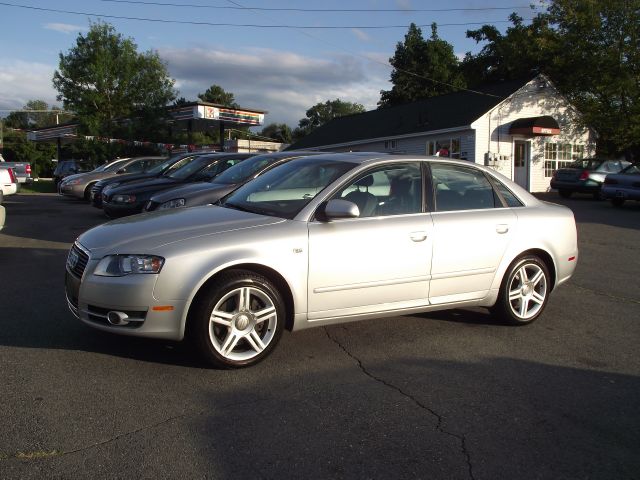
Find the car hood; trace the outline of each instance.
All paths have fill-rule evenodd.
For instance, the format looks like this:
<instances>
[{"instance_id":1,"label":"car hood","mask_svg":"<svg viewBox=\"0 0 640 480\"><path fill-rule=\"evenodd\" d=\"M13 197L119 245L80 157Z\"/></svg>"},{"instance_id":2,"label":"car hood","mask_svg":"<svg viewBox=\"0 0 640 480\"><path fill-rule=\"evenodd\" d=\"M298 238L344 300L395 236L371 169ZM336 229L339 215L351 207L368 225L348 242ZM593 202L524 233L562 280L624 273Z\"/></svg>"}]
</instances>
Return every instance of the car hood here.
<instances>
[{"instance_id":1,"label":"car hood","mask_svg":"<svg viewBox=\"0 0 640 480\"><path fill-rule=\"evenodd\" d=\"M113 185L118 184L122 184L136 180L145 180L157 177L157 174L139 173L132 173L130 174L121 174L116 176L103 179L99 181L99 185L104 187Z\"/></svg>"},{"instance_id":2,"label":"car hood","mask_svg":"<svg viewBox=\"0 0 640 480\"><path fill-rule=\"evenodd\" d=\"M177 184L180 182L171 178L162 176L163 177L141 179L129 181L123 184L110 188L109 195L113 195L117 193L126 194L136 193L157 190L165 189Z\"/></svg>"},{"instance_id":3,"label":"car hood","mask_svg":"<svg viewBox=\"0 0 640 480\"><path fill-rule=\"evenodd\" d=\"M137 215L109 222L89 230L78 237L78 241L95 255L126 253L152 253L160 246L197 237L214 235L237 230L252 228L283 222L281 218L265 216L216 206L204 206L195 208L170 210Z\"/></svg>"},{"instance_id":4,"label":"car hood","mask_svg":"<svg viewBox=\"0 0 640 480\"><path fill-rule=\"evenodd\" d=\"M234 188L234 185L219 184L207 182L196 182L198 183L189 184L182 186L172 188L161 192L153 196L151 201L162 203L177 198L190 198L200 193L206 192L214 194L215 192L222 191L229 191Z\"/></svg>"},{"instance_id":5,"label":"car hood","mask_svg":"<svg viewBox=\"0 0 640 480\"><path fill-rule=\"evenodd\" d=\"M65 176L62 182L67 182L69 181L77 178L84 177L89 173L87 172L83 172L85 173L79 173Z\"/></svg>"}]
</instances>

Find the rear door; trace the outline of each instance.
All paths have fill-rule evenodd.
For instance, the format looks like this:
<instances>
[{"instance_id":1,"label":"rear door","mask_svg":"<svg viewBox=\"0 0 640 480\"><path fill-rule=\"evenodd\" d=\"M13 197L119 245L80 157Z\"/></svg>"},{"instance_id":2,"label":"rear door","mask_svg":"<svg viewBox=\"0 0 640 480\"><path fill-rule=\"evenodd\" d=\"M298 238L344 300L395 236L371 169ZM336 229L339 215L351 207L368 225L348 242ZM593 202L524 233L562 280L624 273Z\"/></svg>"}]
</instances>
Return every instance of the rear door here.
<instances>
[{"instance_id":1,"label":"rear door","mask_svg":"<svg viewBox=\"0 0 640 480\"><path fill-rule=\"evenodd\" d=\"M511 208L504 208L483 171L476 168L444 163L432 163L431 168L433 185L435 196L435 206L433 214L433 256L429 299L432 304L438 304L471 300L483 298L487 295L505 251L517 227L517 217Z\"/></svg>"}]
</instances>

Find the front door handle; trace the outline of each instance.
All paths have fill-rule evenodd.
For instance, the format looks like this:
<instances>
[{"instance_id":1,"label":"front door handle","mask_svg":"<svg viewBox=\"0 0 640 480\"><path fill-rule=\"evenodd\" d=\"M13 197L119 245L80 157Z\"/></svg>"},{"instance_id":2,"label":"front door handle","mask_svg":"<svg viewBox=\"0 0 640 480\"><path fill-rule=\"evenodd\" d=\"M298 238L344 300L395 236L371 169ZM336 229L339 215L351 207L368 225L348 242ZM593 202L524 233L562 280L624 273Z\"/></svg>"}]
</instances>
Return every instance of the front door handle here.
<instances>
[{"instance_id":1,"label":"front door handle","mask_svg":"<svg viewBox=\"0 0 640 480\"><path fill-rule=\"evenodd\" d=\"M507 233L509 229L509 225L505 224L499 224L497 225L496 226L496 232L499 234L503 234Z\"/></svg>"},{"instance_id":2,"label":"front door handle","mask_svg":"<svg viewBox=\"0 0 640 480\"><path fill-rule=\"evenodd\" d=\"M411 240L415 242L419 242L424 241L427 237L427 233L423 231L419 231L415 232L411 232L410 235Z\"/></svg>"}]
</instances>

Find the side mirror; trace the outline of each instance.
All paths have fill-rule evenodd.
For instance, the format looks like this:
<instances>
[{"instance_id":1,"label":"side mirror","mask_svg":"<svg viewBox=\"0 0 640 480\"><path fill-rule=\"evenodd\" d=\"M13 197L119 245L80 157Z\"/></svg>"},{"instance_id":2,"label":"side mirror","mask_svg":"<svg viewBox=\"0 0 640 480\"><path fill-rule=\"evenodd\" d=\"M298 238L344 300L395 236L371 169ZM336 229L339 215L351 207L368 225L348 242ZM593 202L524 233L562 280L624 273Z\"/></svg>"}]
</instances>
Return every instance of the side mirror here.
<instances>
[{"instance_id":1,"label":"side mirror","mask_svg":"<svg viewBox=\"0 0 640 480\"><path fill-rule=\"evenodd\" d=\"M126 173L126 169L124 168L122 168L118 170L117 169L116 174L119 174Z\"/></svg>"},{"instance_id":2,"label":"side mirror","mask_svg":"<svg viewBox=\"0 0 640 480\"><path fill-rule=\"evenodd\" d=\"M358 218L360 214L358 206L354 203L350 201L341 199L332 199L327 202L324 208L321 212L323 218L327 221L343 218Z\"/></svg>"}]
</instances>

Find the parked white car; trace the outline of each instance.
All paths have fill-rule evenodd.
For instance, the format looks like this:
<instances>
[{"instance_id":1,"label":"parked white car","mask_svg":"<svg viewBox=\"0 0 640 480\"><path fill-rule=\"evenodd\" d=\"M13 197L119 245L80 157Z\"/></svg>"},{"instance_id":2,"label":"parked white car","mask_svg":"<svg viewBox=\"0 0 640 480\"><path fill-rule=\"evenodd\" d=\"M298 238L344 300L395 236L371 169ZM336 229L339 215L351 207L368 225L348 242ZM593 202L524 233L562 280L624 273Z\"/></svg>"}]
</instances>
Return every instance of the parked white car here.
<instances>
[{"instance_id":1,"label":"parked white car","mask_svg":"<svg viewBox=\"0 0 640 480\"><path fill-rule=\"evenodd\" d=\"M243 367L260 361L273 350L284 329L295 330L366 319L464 307L488 307L498 317L513 325L529 324L541 315L553 290L573 276L578 256L576 226L572 211L566 207L542 202L514 183L490 169L468 162L429 157L349 153L302 157L276 167L237 189L216 206L163 210L106 223L82 234L71 248L66 265L66 294L70 310L89 326L114 333L179 340L187 335L210 364L223 367Z\"/></svg>"},{"instance_id":2,"label":"parked white car","mask_svg":"<svg viewBox=\"0 0 640 480\"><path fill-rule=\"evenodd\" d=\"M18 189L18 182L14 172L11 167L4 167L0 163L0 205L2 202L4 197L10 195L17 193Z\"/></svg>"}]
</instances>

